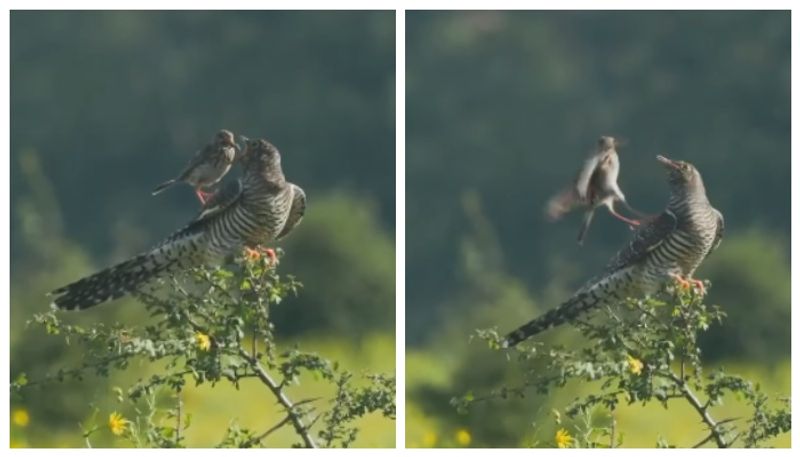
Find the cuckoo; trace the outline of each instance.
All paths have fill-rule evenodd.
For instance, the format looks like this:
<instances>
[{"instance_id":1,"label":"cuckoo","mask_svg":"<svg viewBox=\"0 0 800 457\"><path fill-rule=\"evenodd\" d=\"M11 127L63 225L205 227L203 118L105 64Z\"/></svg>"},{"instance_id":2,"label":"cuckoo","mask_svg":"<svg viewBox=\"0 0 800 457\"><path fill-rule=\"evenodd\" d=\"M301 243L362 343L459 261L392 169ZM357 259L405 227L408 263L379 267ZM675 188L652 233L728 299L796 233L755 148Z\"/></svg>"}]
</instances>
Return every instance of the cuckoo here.
<instances>
[{"instance_id":1,"label":"cuckoo","mask_svg":"<svg viewBox=\"0 0 800 457\"><path fill-rule=\"evenodd\" d=\"M222 128L215 136L213 141L198 151L188 164L178 176L159 185L152 191L152 195L156 195L177 183L183 182L192 186L203 204L210 195L202 190L217 183L229 172L239 153L239 148L235 142L233 133Z\"/></svg>"},{"instance_id":2,"label":"cuckoo","mask_svg":"<svg viewBox=\"0 0 800 457\"><path fill-rule=\"evenodd\" d=\"M133 292L153 279L199 265L219 263L242 247L252 248L284 237L301 221L305 210L305 194L299 186L287 182L282 171L280 154L277 148L265 140L252 140L247 143L240 160L244 172L233 190L218 198L214 206L207 206L196 218L183 228L173 233L154 248L104 270L52 291L49 295L54 296L52 304L55 308L71 310L88 308Z\"/></svg>"},{"instance_id":3,"label":"cuckoo","mask_svg":"<svg viewBox=\"0 0 800 457\"><path fill-rule=\"evenodd\" d=\"M659 155L657 159L668 171L668 180L671 192L667 207L662 213L646 221L635 231L629 244L619 251L606 268L603 274L588 282L563 304L532 320L506 336L503 346L510 347L547 329L572 320L581 314L606 304L620 303L628 297L635 298L655 294L668 281L675 280L687 287L692 282L704 293L702 282L691 278L694 272L707 255L717 248L723 238L724 226L723 215L710 204L700 173L692 164L682 161L674 161Z\"/></svg>"},{"instance_id":4,"label":"cuckoo","mask_svg":"<svg viewBox=\"0 0 800 457\"><path fill-rule=\"evenodd\" d=\"M603 136L598 140L596 148L585 161L572 185L568 187L550 199L547 204L546 211L548 218L552 221L558 220L566 214L577 207L584 208L585 213L578 237L578 243L582 245L584 241L595 211L599 206L605 206L613 216L633 226L639 225L639 221L627 218L621 215L615 210L614 206L617 201L630 211L641 217L640 213L629 206L617 182L620 169L619 157L616 149L621 143L611 136Z\"/></svg>"}]
</instances>

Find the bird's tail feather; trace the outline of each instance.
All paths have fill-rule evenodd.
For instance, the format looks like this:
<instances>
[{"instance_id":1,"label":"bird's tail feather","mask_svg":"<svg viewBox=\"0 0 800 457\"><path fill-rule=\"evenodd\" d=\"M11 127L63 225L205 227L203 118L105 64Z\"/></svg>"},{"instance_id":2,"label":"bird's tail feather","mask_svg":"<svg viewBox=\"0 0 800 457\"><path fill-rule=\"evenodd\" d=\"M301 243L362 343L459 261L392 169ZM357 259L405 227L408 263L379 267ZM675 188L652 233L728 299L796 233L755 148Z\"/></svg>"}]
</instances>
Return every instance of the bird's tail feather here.
<instances>
[{"instance_id":1,"label":"bird's tail feather","mask_svg":"<svg viewBox=\"0 0 800 457\"><path fill-rule=\"evenodd\" d=\"M579 245L583 245L587 233L592 221L594 213L593 209L586 211L584 217L583 222L579 231L578 238L577 240Z\"/></svg>"},{"instance_id":2,"label":"bird's tail feather","mask_svg":"<svg viewBox=\"0 0 800 457\"><path fill-rule=\"evenodd\" d=\"M169 180L164 182L155 187L152 192L151 195L157 195L178 182L176 179L171 179Z\"/></svg>"},{"instance_id":3,"label":"bird's tail feather","mask_svg":"<svg viewBox=\"0 0 800 457\"><path fill-rule=\"evenodd\" d=\"M189 246L198 235L185 229L177 232L151 251L143 253L48 293L54 297L51 307L66 310L83 310L129 294L153 279L179 269L194 261L198 251Z\"/></svg>"},{"instance_id":4,"label":"bird's tail feather","mask_svg":"<svg viewBox=\"0 0 800 457\"><path fill-rule=\"evenodd\" d=\"M503 341L503 347L512 347L529 338L548 329L573 320L578 316L613 300L620 301L624 300L624 294L620 293L624 285L630 280L630 276L624 271L601 279L582 289L568 300L557 307L530 321L507 335Z\"/></svg>"}]
</instances>

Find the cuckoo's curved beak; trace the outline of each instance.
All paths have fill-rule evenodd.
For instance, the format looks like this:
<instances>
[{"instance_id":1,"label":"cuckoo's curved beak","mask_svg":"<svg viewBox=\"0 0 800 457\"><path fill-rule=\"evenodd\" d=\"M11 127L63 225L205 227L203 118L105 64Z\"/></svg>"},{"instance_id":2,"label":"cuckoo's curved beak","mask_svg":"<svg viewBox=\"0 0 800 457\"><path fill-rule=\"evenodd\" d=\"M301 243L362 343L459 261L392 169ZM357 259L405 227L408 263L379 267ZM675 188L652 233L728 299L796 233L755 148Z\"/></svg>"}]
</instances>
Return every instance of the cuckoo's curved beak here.
<instances>
[{"instance_id":1,"label":"cuckoo's curved beak","mask_svg":"<svg viewBox=\"0 0 800 457\"><path fill-rule=\"evenodd\" d=\"M660 155L659 154L656 158L661 164L667 167L674 169L678 169L679 167L677 163L664 156Z\"/></svg>"}]
</instances>

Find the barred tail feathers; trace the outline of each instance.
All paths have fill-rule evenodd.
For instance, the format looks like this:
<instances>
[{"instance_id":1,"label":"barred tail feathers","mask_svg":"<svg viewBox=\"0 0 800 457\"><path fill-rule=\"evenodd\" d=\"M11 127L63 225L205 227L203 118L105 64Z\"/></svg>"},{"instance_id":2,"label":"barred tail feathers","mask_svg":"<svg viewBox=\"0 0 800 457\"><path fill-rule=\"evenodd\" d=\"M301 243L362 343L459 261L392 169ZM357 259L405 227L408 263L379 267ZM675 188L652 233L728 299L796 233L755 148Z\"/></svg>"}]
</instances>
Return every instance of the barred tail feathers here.
<instances>
[{"instance_id":1,"label":"barred tail feathers","mask_svg":"<svg viewBox=\"0 0 800 457\"><path fill-rule=\"evenodd\" d=\"M602 278L581 289L568 300L557 307L530 321L507 335L503 341L503 347L512 347L529 338L544 331L570 321L581 315L606 303L624 300L625 294L619 293L630 280L630 274L626 271L621 271Z\"/></svg>"},{"instance_id":2,"label":"barred tail feathers","mask_svg":"<svg viewBox=\"0 0 800 457\"><path fill-rule=\"evenodd\" d=\"M192 263L193 255L199 251L193 245L198 235L181 230L173 235L153 250L141 254L53 291L49 295L56 296L50 306L65 310L83 310L129 294L153 279L184 267L188 263Z\"/></svg>"}]
</instances>

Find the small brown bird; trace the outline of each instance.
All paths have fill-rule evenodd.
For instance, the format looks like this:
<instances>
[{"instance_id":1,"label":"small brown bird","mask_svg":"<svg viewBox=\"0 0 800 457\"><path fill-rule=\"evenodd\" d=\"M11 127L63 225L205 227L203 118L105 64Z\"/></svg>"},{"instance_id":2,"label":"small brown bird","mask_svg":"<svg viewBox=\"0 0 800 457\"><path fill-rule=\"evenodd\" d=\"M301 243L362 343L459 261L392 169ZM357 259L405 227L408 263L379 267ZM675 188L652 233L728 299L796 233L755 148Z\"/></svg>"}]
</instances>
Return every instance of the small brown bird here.
<instances>
[{"instance_id":1,"label":"small brown bird","mask_svg":"<svg viewBox=\"0 0 800 457\"><path fill-rule=\"evenodd\" d=\"M616 139L610 136L602 136L598 141L596 150L592 152L585 162L572 185L549 200L546 209L546 214L551 221L558 220L576 207L584 207L586 212L578 237L578 243L582 245L596 209L601 206L606 206L612 215L632 226L638 226L640 221L626 218L615 211L614 206L615 202L619 202L630 211L641 217L640 213L629 206L617 183L620 167L618 155L616 149L620 144Z\"/></svg>"},{"instance_id":2,"label":"small brown bird","mask_svg":"<svg viewBox=\"0 0 800 457\"><path fill-rule=\"evenodd\" d=\"M239 154L239 148L235 142L233 133L228 130L222 129L216 134L212 143L208 144L202 149L198 151L189 163L178 176L159 185L153 190L152 195L156 195L175 184L181 182L187 183L192 186L201 202L205 203L210 194L202 190L217 183L228 173Z\"/></svg>"}]
</instances>

